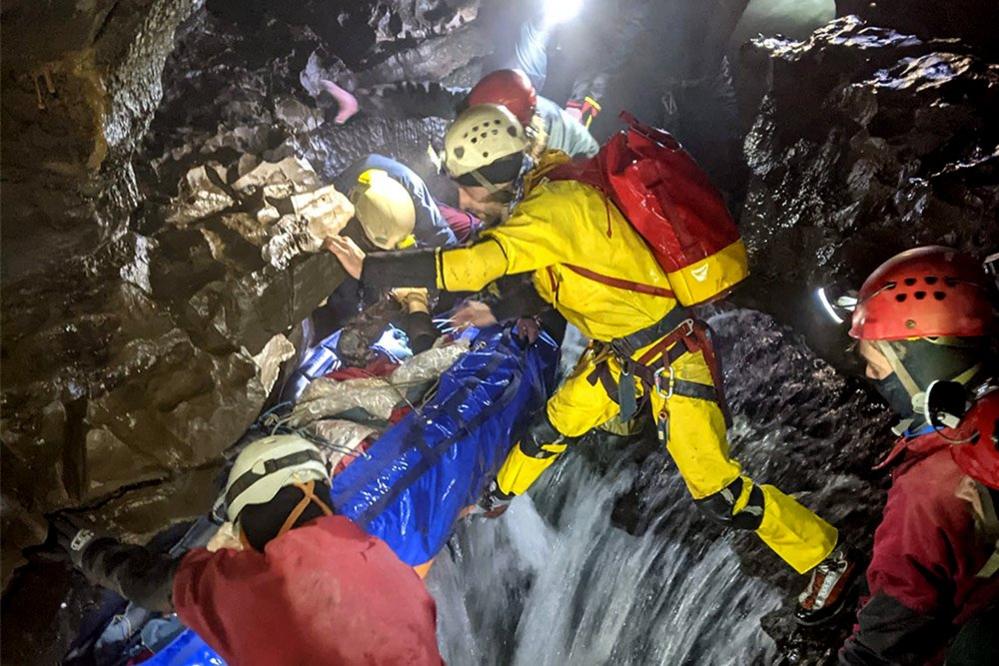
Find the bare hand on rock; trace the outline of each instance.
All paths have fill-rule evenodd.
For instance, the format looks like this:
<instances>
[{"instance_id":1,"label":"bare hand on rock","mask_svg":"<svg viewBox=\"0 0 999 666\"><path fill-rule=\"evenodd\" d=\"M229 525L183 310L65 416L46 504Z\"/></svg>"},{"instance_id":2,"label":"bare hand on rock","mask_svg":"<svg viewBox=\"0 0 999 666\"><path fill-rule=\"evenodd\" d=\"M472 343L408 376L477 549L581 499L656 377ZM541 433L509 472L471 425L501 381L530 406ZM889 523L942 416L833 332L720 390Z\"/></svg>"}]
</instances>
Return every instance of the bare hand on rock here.
<instances>
[{"instance_id":1,"label":"bare hand on rock","mask_svg":"<svg viewBox=\"0 0 999 666\"><path fill-rule=\"evenodd\" d=\"M363 250L350 238L343 236L333 236L325 238L324 245L327 250L337 257L346 272L355 279L360 279L362 271L365 254Z\"/></svg>"}]
</instances>

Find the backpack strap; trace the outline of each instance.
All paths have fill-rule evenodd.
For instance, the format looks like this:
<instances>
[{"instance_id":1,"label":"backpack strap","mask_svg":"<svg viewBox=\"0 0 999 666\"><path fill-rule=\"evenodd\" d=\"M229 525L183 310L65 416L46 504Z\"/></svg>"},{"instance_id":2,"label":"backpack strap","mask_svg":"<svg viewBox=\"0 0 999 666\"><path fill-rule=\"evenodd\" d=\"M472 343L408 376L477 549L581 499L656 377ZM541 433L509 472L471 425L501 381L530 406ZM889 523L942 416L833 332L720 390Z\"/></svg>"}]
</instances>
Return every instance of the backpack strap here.
<instances>
[{"instance_id":1,"label":"backpack strap","mask_svg":"<svg viewBox=\"0 0 999 666\"><path fill-rule=\"evenodd\" d=\"M671 290L627 280L604 275L579 266L568 264L563 264L570 270L582 276L597 282L620 289L666 298L676 299L675 293Z\"/></svg>"}]
</instances>

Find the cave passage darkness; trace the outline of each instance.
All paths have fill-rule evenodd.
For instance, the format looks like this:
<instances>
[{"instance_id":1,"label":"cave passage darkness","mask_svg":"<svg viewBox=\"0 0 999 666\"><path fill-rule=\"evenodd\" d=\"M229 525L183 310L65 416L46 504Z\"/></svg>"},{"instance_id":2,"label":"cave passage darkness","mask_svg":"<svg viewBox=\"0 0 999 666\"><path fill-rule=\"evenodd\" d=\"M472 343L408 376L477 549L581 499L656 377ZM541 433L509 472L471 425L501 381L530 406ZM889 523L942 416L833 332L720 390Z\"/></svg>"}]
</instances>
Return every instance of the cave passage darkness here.
<instances>
[{"instance_id":1,"label":"cave passage darkness","mask_svg":"<svg viewBox=\"0 0 999 666\"><path fill-rule=\"evenodd\" d=\"M519 25L544 9L542 0L313 0L279 3L256 0L5 0L2 10L2 367L2 662L11 664L62 663L73 640L94 630L102 608L121 608L53 555L47 518L67 511L131 542L169 541L213 507L227 451L274 400L275 388L303 351L302 323L344 277L334 257L296 245L291 231L274 222L287 212L238 195L240 178L269 183L277 197L321 192L346 166L370 152L392 156L422 176L438 199L456 204L456 189L433 165L427 146L439 147L449 119L416 111L434 86L468 87L508 58ZM602 72L603 109L590 128L600 142L618 130L620 109L673 132L722 190L749 250L752 276L713 311L735 423L732 450L753 471L834 520L859 551L868 552L888 481L872 468L891 439L889 415L862 382L842 331L829 327L812 297L817 286L856 285L886 257L913 246L945 243L980 259L996 251L999 234L999 7L995 2L899 0L583 0L580 16L555 28L547 50L548 76L540 93L564 106L583 82ZM750 537L725 533L695 513L669 457L645 437L622 447L593 436L500 520L461 525L427 582L438 604L441 653L454 664L669 663L827 663L851 626L848 612L823 631L801 631L791 621L793 598L804 582ZM325 78L356 94L361 110L343 124L338 103L317 84Z\"/></svg>"}]
</instances>

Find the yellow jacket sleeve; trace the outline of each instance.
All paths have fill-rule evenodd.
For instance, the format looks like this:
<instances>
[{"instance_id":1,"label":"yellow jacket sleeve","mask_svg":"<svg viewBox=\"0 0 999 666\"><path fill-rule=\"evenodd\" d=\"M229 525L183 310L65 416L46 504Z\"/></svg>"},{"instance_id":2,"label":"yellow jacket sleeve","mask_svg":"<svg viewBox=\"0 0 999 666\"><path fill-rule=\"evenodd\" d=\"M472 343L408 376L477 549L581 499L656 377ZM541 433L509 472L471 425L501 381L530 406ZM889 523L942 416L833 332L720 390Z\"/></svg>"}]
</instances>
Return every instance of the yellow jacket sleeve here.
<instances>
[{"instance_id":1,"label":"yellow jacket sleeve","mask_svg":"<svg viewBox=\"0 0 999 666\"><path fill-rule=\"evenodd\" d=\"M487 238L468 247L437 251L437 288L446 291L479 291L492 282L506 274L508 266L506 257L501 246L491 238Z\"/></svg>"},{"instance_id":2,"label":"yellow jacket sleeve","mask_svg":"<svg viewBox=\"0 0 999 666\"><path fill-rule=\"evenodd\" d=\"M503 275L531 272L564 261L573 254L574 242L569 232L572 221L581 219L582 215L575 197L565 195L566 183L542 184L517 205L512 215L500 225L485 232L481 241L469 247L444 250L439 253L438 274L438 287L450 291L476 291Z\"/></svg>"}]
</instances>

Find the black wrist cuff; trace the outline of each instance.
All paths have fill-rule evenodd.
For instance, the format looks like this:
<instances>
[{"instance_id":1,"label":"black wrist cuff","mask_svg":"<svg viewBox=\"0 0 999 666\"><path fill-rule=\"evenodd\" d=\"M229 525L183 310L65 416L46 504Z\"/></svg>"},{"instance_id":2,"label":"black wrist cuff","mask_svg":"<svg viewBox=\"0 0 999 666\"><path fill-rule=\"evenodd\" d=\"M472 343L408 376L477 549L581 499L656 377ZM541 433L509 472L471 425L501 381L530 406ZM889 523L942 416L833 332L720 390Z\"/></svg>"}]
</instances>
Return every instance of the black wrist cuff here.
<instances>
[{"instance_id":1,"label":"black wrist cuff","mask_svg":"<svg viewBox=\"0 0 999 666\"><path fill-rule=\"evenodd\" d=\"M422 287L432 289L437 285L436 250L432 248L367 254L363 263L361 281L367 289L381 290L399 287Z\"/></svg>"}]
</instances>

